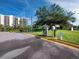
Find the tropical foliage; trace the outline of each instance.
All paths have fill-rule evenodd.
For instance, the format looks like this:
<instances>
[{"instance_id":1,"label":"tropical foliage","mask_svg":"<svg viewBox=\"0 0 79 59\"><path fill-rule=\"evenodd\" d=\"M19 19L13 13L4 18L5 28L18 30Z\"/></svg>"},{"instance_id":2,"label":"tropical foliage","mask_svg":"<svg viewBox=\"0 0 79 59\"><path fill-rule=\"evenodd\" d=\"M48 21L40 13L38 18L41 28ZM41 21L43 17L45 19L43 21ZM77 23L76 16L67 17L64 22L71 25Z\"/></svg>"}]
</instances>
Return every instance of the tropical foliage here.
<instances>
[{"instance_id":1,"label":"tropical foliage","mask_svg":"<svg viewBox=\"0 0 79 59\"><path fill-rule=\"evenodd\" d=\"M39 20L37 20L35 25L42 25L46 24L50 26L53 25L60 24L58 25L63 25L63 24L67 26L67 24L69 27L70 24L70 22L74 22L76 20L74 16L73 17L74 13L70 11L68 11L64 9L58 5L56 4L54 4L49 7L43 6L45 7L41 7L37 10L36 11L36 15L38 19ZM68 24L69 24L69 25L68 25Z\"/></svg>"}]
</instances>

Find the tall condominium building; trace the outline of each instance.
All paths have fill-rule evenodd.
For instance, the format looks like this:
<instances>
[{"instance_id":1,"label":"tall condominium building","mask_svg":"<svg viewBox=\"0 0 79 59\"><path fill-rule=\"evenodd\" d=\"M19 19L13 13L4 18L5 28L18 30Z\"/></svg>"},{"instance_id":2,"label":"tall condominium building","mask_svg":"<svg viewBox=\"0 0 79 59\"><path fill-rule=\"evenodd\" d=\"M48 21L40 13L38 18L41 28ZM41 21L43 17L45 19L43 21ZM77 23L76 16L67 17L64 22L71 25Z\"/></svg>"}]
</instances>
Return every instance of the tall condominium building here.
<instances>
[{"instance_id":1,"label":"tall condominium building","mask_svg":"<svg viewBox=\"0 0 79 59\"><path fill-rule=\"evenodd\" d=\"M18 17L16 17L12 15L7 15L9 16L5 15L0 15L0 24L4 26L17 26L15 27L20 26L26 26L26 19Z\"/></svg>"}]
</instances>

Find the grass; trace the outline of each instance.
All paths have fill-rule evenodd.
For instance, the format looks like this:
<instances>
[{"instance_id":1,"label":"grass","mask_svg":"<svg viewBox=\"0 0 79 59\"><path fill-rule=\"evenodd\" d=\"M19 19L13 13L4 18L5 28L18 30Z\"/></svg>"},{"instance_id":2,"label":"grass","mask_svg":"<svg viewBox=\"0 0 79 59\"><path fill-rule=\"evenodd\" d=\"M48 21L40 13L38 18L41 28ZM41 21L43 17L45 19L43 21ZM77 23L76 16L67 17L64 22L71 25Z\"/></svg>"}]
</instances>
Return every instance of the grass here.
<instances>
[{"instance_id":1,"label":"grass","mask_svg":"<svg viewBox=\"0 0 79 59\"><path fill-rule=\"evenodd\" d=\"M78 44L79 46L79 31L72 31L64 30L60 30L58 31L57 32L57 36L59 39L59 33L62 32L63 34L63 40L66 41L76 44Z\"/></svg>"},{"instance_id":2,"label":"grass","mask_svg":"<svg viewBox=\"0 0 79 59\"><path fill-rule=\"evenodd\" d=\"M32 32L32 34L37 35L42 35L44 33L41 31L35 31L37 32Z\"/></svg>"},{"instance_id":3,"label":"grass","mask_svg":"<svg viewBox=\"0 0 79 59\"><path fill-rule=\"evenodd\" d=\"M62 37L63 35L63 40L68 42L72 42L71 43L79 45L79 31L75 31L65 30L57 30L56 35L57 33L57 37L59 40L60 36L60 32L64 33L63 34ZM38 31L40 32L33 32L34 35L42 35L42 31ZM53 37L53 31L49 31L48 35L49 35Z\"/></svg>"}]
</instances>

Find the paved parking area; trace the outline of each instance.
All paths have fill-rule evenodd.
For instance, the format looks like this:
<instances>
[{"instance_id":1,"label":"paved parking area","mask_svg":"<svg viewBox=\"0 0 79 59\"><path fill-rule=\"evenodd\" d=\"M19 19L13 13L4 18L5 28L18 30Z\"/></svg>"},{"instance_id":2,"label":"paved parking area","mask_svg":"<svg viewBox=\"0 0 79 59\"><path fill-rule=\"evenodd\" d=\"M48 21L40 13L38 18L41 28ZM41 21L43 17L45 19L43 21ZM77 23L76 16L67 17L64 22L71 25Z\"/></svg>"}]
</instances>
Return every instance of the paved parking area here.
<instances>
[{"instance_id":1,"label":"paved parking area","mask_svg":"<svg viewBox=\"0 0 79 59\"><path fill-rule=\"evenodd\" d=\"M28 34L18 33L14 33L4 32L0 32L0 59L79 59L79 51L73 50L68 48L54 43L50 43L40 39Z\"/></svg>"}]
</instances>

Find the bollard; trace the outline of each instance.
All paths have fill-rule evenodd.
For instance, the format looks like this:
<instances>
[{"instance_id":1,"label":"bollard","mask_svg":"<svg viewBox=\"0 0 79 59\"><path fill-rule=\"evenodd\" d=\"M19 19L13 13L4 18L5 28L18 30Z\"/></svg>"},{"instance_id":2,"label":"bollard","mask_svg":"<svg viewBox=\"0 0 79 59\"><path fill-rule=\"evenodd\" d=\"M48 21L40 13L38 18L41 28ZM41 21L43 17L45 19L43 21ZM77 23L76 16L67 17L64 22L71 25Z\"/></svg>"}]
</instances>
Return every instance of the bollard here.
<instances>
[{"instance_id":1,"label":"bollard","mask_svg":"<svg viewBox=\"0 0 79 59\"><path fill-rule=\"evenodd\" d=\"M71 27L71 31L73 31L73 27Z\"/></svg>"},{"instance_id":2,"label":"bollard","mask_svg":"<svg viewBox=\"0 0 79 59\"><path fill-rule=\"evenodd\" d=\"M60 40L62 40L62 32L60 32Z\"/></svg>"},{"instance_id":3,"label":"bollard","mask_svg":"<svg viewBox=\"0 0 79 59\"><path fill-rule=\"evenodd\" d=\"M56 28L54 31L54 39L57 39L56 32Z\"/></svg>"}]
</instances>

